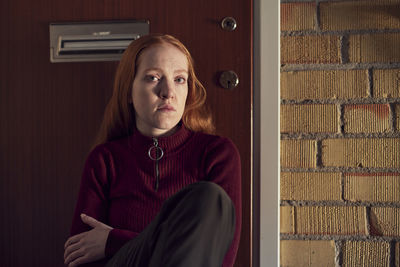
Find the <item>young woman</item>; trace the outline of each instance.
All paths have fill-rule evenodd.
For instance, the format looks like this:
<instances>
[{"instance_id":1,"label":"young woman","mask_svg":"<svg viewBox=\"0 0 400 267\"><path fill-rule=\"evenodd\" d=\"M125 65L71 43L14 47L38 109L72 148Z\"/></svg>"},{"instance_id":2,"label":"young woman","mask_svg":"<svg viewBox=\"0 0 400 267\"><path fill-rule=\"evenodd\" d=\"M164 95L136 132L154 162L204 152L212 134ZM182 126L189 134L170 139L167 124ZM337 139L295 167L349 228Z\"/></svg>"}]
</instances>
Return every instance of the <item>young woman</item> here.
<instances>
[{"instance_id":1,"label":"young woman","mask_svg":"<svg viewBox=\"0 0 400 267\"><path fill-rule=\"evenodd\" d=\"M206 91L196 77L191 55L182 43L172 36L154 34L139 38L127 48L117 69L113 94L107 106L95 147L89 155L85 165L71 230L71 236L65 243L64 261L67 266L77 266L83 264L87 266L183 266L233 266L239 242L241 226L241 174L239 153L233 143L229 139L209 134L213 131L211 118L205 107Z\"/></svg>"}]
</instances>

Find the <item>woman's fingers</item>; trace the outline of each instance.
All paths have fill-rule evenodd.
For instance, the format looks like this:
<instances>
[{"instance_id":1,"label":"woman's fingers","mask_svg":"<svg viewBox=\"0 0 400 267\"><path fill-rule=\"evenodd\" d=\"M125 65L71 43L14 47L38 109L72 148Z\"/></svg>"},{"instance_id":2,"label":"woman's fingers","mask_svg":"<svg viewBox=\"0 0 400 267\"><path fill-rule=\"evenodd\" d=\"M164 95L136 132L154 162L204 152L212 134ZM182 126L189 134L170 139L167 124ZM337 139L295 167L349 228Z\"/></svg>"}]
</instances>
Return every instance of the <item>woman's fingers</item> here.
<instances>
[{"instance_id":1,"label":"woman's fingers","mask_svg":"<svg viewBox=\"0 0 400 267\"><path fill-rule=\"evenodd\" d=\"M86 263L90 262L88 261L86 256L81 256L83 257L76 258L75 260L68 264L68 267L75 267L85 263Z\"/></svg>"},{"instance_id":2,"label":"woman's fingers","mask_svg":"<svg viewBox=\"0 0 400 267\"><path fill-rule=\"evenodd\" d=\"M86 232L85 232L78 234L71 237L65 242L64 249L65 249L70 245L74 243L79 242L83 236L84 236Z\"/></svg>"},{"instance_id":3,"label":"woman's fingers","mask_svg":"<svg viewBox=\"0 0 400 267\"><path fill-rule=\"evenodd\" d=\"M64 261L64 265L65 264L69 266L70 266L71 263L75 262L80 258L84 256L85 256L86 253L85 253L84 249L80 248L67 255L67 256Z\"/></svg>"},{"instance_id":4,"label":"woman's fingers","mask_svg":"<svg viewBox=\"0 0 400 267\"><path fill-rule=\"evenodd\" d=\"M64 255L64 262L68 256L73 252L77 250L81 247L81 242L75 242L77 243L73 243L69 245L65 248Z\"/></svg>"},{"instance_id":5,"label":"woman's fingers","mask_svg":"<svg viewBox=\"0 0 400 267\"><path fill-rule=\"evenodd\" d=\"M97 220L92 217L85 214L81 214L81 218L84 223L92 227L93 228L99 227L108 229L112 229L113 228Z\"/></svg>"},{"instance_id":6,"label":"woman's fingers","mask_svg":"<svg viewBox=\"0 0 400 267\"><path fill-rule=\"evenodd\" d=\"M81 218L84 223L92 227L93 229L89 231L78 234L71 237L67 240L64 246L64 263L71 267L79 265L85 263L95 261L99 259L104 258L105 250L105 246L111 227L98 221L92 217L86 215L81 213Z\"/></svg>"},{"instance_id":7,"label":"woman's fingers","mask_svg":"<svg viewBox=\"0 0 400 267\"><path fill-rule=\"evenodd\" d=\"M65 264L69 266L75 266L79 264L95 261L104 258L105 254L105 247L109 232L112 228L106 225L102 224L103 226L96 227L91 230L74 236L67 240L64 255Z\"/></svg>"},{"instance_id":8,"label":"woman's fingers","mask_svg":"<svg viewBox=\"0 0 400 267\"><path fill-rule=\"evenodd\" d=\"M100 226L102 223L98 221L92 217L85 214L81 214L81 218L84 223L92 227L93 228Z\"/></svg>"}]
</instances>

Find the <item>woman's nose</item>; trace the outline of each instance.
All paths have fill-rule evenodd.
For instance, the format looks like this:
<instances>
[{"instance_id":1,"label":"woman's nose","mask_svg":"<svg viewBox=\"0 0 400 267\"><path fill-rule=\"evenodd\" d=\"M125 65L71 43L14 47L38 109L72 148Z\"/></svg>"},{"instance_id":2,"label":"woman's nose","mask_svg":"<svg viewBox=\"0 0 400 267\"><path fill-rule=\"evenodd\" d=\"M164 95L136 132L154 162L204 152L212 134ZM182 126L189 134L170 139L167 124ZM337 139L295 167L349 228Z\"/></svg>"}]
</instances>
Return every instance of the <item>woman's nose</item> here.
<instances>
[{"instance_id":1,"label":"woman's nose","mask_svg":"<svg viewBox=\"0 0 400 267\"><path fill-rule=\"evenodd\" d=\"M166 79L164 79L161 84L160 95L161 98L166 99L172 98L174 95L174 86L173 82L169 81Z\"/></svg>"}]
</instances>

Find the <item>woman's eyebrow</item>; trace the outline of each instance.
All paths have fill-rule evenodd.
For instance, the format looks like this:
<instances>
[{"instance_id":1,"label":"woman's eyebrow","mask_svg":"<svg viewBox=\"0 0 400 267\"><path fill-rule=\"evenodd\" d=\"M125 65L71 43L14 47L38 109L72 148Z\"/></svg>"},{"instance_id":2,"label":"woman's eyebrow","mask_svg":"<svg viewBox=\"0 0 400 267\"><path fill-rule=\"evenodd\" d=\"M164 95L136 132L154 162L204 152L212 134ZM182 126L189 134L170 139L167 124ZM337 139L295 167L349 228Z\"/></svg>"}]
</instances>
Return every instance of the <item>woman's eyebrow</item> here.
<instances>
[{"instance_id":1,"label":"woman's eyebrow","mask_svg":"<svg viewBox=\"0 0 400 267\"><path fill-rule=\"evenodd\" d=\"M155 71L161 72L163 71L159 68L149 68L144 70L146 71L144 72Z\"/></svg>"},{"instance_id":2,"label":"woman's eyebrow","mask_svg":"<svg viewBox=\"0 0 400 267\"><path fill-rule=\"evenodd\" d=\"M184 69L178 69L180 70L175 70L174 73L186 73L187 75L188 71Z\"/></svg>"},{"instance_id":3,"label":"woman's eyebrow","mask_svg":"<svg viewBox=\"0 0 400 267\"><path fill-rule=\"evenodd\" d=\"M144 72L155 71L159 72L163 72L163 70L159 68L148 68L144 70ZM174 70L175 75L177 73L186 73L187 75L188 71L185 69L177 69L179 70Z\"/></svg>"}]
</instances>

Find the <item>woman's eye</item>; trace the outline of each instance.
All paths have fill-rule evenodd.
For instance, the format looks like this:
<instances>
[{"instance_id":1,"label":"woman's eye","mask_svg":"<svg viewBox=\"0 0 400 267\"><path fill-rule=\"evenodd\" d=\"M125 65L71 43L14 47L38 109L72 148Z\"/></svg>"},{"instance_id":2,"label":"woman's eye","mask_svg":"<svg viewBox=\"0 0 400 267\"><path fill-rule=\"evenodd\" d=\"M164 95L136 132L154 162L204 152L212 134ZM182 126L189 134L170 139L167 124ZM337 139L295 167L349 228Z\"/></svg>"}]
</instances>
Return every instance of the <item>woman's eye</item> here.
<instances>
[{"instance_id":1,"label":"woman's eye","mask_svg":"<svg viewBox=\"0 0 400 267\"><path fill-rule=\"evenodd\" d=\"M147 75L145 79L150 82L154 82L159 80L160 79L156 76L152 75Z\"/></svg>"},{"instance_id":2,"label":"woman's eye","mask_svg":"<svg viewBox=\"0 0 400 267\"><path fill-rule=\"evenodd\" d=\"M186 82L186 79L182 77L179 77L175 79L175 81L182 84Z\"/></svg>"}]
</instances>

